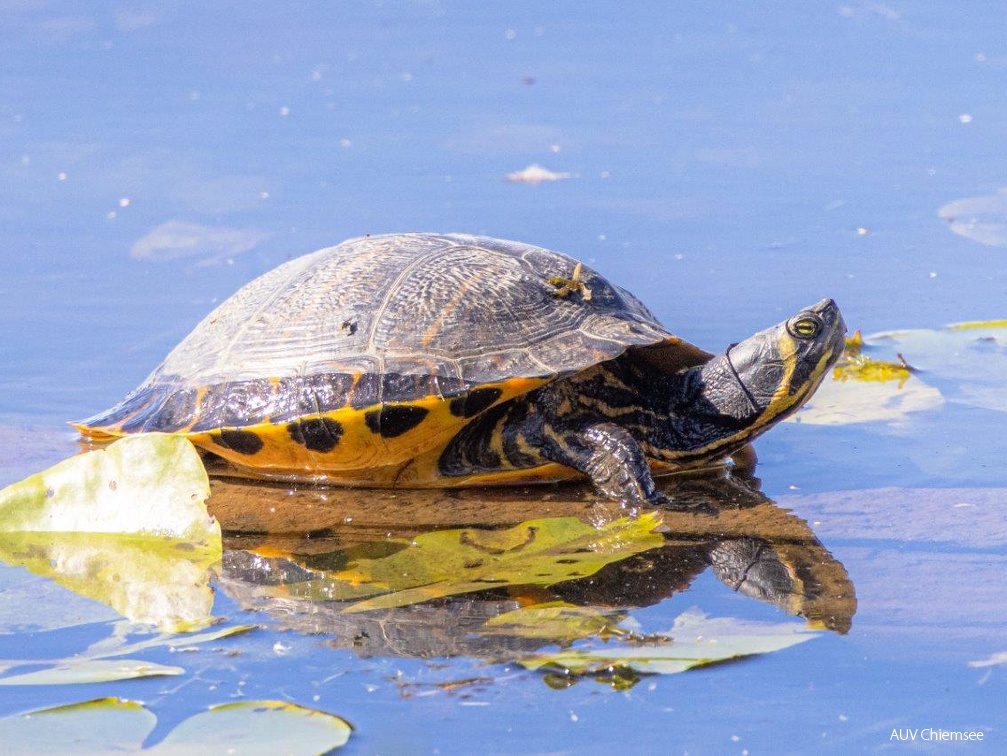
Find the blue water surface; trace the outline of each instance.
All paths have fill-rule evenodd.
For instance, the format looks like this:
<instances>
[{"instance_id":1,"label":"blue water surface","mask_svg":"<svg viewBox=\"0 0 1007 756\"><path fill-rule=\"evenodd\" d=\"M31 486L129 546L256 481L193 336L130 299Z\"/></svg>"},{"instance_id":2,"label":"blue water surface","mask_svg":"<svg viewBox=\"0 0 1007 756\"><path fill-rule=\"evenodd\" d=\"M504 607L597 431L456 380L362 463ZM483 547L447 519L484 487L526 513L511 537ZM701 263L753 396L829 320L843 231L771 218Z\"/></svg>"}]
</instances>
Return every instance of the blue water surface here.
<instances>
[{"instance_id":1,"label":"blue water surface","mask_svg":"<svg viewBox=\"0 0 1007 756\"><path fill-rule=\"evenodd\" d=\"M674 332L714 352L828 295L838 301L851 328L873 331L1006 317L1007 267L1003 249L954 235L936 211L951 200L995 194L1007 181L1003 158L1007 126L1007 26L1000 2L692 3L514 2L132 2L0 2L0 428L0 484L7 484L72 454L77 446L65 423L118 402L214 306L248 280L294 256L361 234L412 230L469 232L516 239L571 253L639 295ZM446 674L426 661L377 657L363 661L307 635L262 631L240 656L193 678L68 689L0 689L0 715L105 694L146 700L166 724L229 696L280 698L341 713L359 727L348 749L359 753L727 753L897 750L893 728L983 730L986 740L962 749L1007 749L1004 664L969 665L1005 651L1004 516L991 508L1004 498L1002 415L951 407L900 435L872 426L780 426L759 443L763 490L809 522L857 586L859 609L849 636L830 634L776 654L680 675L650 677L625 692L589 681L554 691L537 674L457 659ZM705 577L652 618L656 630L688 606L779 621L776 610L746 602ZM431 686L407 696L401 683L481 675L496 681L455 693ZM568 177L535 185L506 178L534 164ZM221 594L216 611L231 623L260 620ZM865 492L835 504L819 497L836 491ZM18 638L7 637L1 655L17 659Z\"/></svg>"}]
</instances>

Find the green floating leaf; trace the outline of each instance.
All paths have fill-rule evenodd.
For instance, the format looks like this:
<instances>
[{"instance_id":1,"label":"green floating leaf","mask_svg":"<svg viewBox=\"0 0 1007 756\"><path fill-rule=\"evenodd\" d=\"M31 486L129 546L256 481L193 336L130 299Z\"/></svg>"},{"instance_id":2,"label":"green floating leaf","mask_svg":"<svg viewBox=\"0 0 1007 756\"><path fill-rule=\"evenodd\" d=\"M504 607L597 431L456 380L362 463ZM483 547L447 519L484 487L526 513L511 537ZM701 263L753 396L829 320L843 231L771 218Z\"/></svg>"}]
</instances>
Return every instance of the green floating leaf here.
<instances>
[{"instance_id":1,"label":"green floating leaf","mask_svg":"<svg viewBox=\"0 0 1007 756\"><path fill-rule=\"evenodd\" d=\"M206 512L205 501L209 494L209 482L195 447L183 438L161 434L144 434L118 440L107 448L73 457L0 491L0 559L42 575L83 596L105 603L133 622L155 625L164 631L179 632L206 626L211 621L212 593L209 584L209 567L220 560L222 550L219 524Z\"/></svg>"},{"instance_id":2,"label":"green floating leaf","mask_svg":"<svg viewBox=\"0 0 1007 756\"><path fill-rule=\"evenodd\" d=\"M209 495L209 482L198 454L190 442L178 436L150 433L123 438L105 448L73 457L0 491L0 530L8 532L124 533L166 536L197 542L221 539L219 525L206 513L205 502Z\"/></svg>"},{"instance_id":3,"label":"green floating leaf","mask_svg":"<svg viewBox=\"0 0 1007 756\"><path fill-rule=\"evenodd\" d=\"M340 717L320 711L280 701L245 701L215 706L184 721L168 734L166 738L152 750L155 754L170 753L211 753L312 754L323 753L346 744L351 734L352 726Z\"/></svg>"},{"instance_id":4,"label":"green floating leaf","mask_svg":"<svg viewBox=\"0 0 1007 756\"><path fill-rule=\"evenodd\" d=\"M115 698L101 698L94 700L46 709L0 719L0 739L6 753L41 753L132 752L140 751L143 743L156 726L156 716L140 704Z\"/></svg>"},{"instance_id":5,"label":"green floating leaf","mask_svg":"<svg viewBox=\"0 0 1007 756\"><path fill-rule=\"evenodd\" d=\"M663 639L667 642L655 643L661 636L650 636L651 641L616 645L611 643L601 647L591 646L548 654L537 654L517 660L528 669L559 668L576 675L602 673L618 668L649 674L671 674L718 662L777 651L806 641L821 633L801 623L765 623L726 618L710 618L694 608L677 618L671 631Z\"/></svg>"},{"instance_id":6,"label":"green floating leaf","mask_svg":"<svg viewBox=\"0 0 1007 756\"><path fill-rule=\"evenodd\" d=\"M627 635L626 631L617 626L626 617L625 612L603 611L593 607L572 605L561 601L555 601L524 607L492 617L479 630L480 635L502 635L544 639L554 643L565 644L579 639L595 636Z\"/></svg>"},{"instance_id":7,"label":"green floating leaf","mask_svg":"<svg viewBox=\"0 0 1007 756\"><path fill-rule=\"evenodd\" d=\"M358 591L369 590L379 596L352 604L346 611L351 612L398 607L439 598L512 585L549 585L593 574L608 564L664 545L662 536L652 531L661 524L660 513L646 513L636 518L622 518L597 528L573 517L530 520L512 528L497 530L463 529L430 532L416 537L410 546L382 558L357 557L351 549L348 568L331 576Z\"/></svg>"},{"instance_id":8,"label":"green floating leaf","mask_svg":"<svg viewBox=\"0 0 1007 756\"><path fill-rule=\"evenodd\" d=\"M841 381L851 380L884 382L895 381L902 387L912 374L912 369L901 354L897 354L895 362L876 359L864 353L865 345L861 331L857 330L852 336L847 338L844 352L833 369L833 379Z\"/></svg>"},{"instance_id":9,"label":"green floating leaf","mask_svg":"<svg viewBox=\"0 0 1007 756\"><path fill-rule=\"evenodd\" d=\"M131 659L122 659L114 661L99 659L83 659L79 661L73 659L48 668L21 674L0 677L0 685L6 686L79 684L109 682L146 677L171 676L183 674L185 670L179 667L162 665L155 663Z\"/></svg>"},{"instance_id":10,"label":"green floating leaf","mask_svg":"<svg viewBox=\"0 0 1007 756\"><path fill-rule=\"evenodd\" d=\"M245 701L213 707L182 722L159 743L147 749L142 746L156 726L156 716L139 703L112 698L103 698L0 719L0 740L6 753L42 753L148 752L156 754L222 753L263 754L311 754L324 753L344 745L351 735L352 726L341 718L324 712L278 701Z\"/></svg>"}]
</instances>

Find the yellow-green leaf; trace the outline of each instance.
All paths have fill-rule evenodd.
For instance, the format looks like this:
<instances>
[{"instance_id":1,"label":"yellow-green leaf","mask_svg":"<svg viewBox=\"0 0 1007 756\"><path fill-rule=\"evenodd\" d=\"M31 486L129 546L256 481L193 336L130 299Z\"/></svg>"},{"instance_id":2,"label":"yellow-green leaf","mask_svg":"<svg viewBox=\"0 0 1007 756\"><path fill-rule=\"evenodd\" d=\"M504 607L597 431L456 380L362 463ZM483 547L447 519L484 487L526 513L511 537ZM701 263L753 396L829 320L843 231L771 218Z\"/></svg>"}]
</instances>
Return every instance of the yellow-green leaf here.
<instances>
[{"instance_id":1,"label":"yellow-green leaf","mask_svg":"<svg viewBox=\"0 0 1007 756\"><path fill-rule=\"evenodd\" d=\"M700 611L693 609L678 616L664 643L644 642L588 644L583 647L551 653L535 654L518 660L529 669L560 668L571 674L593 674L616 668L628 669L638 673L671 674L717 662L776 651L801 643L818 635L820 631L810 629L803 623L766 623L727 618L710 618ZM649 636L653 640L661 636Z\"/></svg>"},{"instance_id":2,"label":"yellow-green leaf","mask_svg":"<svg viewBox=\"0 0 1007 756\"><path fill-rule=\"evenodd\" d=\"M0 531L11 532L140 533L199 541L220 537L219 525L206 513L205 502L209 495L209 482L198 454L190 442L177 436L151 433L123 438L102 449L75 456L0 491Z\"/></svg>"},{"instance_id":3,"label":"yellow-green leaf","mask_svg":"<svg viewBox=\"0 0 1007 756\"><path fill-rule=\"evenodd\" d=\"M160 434L144 434L118 440L107 448L78 455L0 491L0 559L49 578L83 596L103 602L133 622L152 624L165 631L180 632L206 626L211 620L212 597L208 569L222 558L220 527L207 513L205 502L210 493L208 479L196 449L184 438Z\"/></svg>"},{"instance_id":4,"label":"yellow-green leaf","mask_svg":"<svg viewBox=\"0 0 1007 756\"><path fill-rule=\"evenodd\" d=\"M626 617L625 612L603 611L593 607L572 605L561 601L556 601L524 607L495 616L486 621L479 631L480 635L503 635L545 639L551 642L563 644L592 636L608 637L628 634L617 625Z\"/></svg>"},{"instance_id":5,"label":"yellow-green leaf","mask_svg":"<svg viewBox=\"0 0 1007 756\"><path fill-rule=\"evenodd\" d=\"M220 560L220 541L210 538L195 542L175 538L107 533L0 533L0 559L9 564L21 566L38 575L46 577L80 595L103 603L134 623L154 625L164 632L186 632L207 626L212 620L213 593L209 583L211 567ZM40 604L38 612L46 608Z\"/></svg>"},{"instance_id":6,"label":"yellow-green leaf","mask_svg":"<svg viewBox=\"0 0 1007 756\"><path fill-rule=\"evenodd\" d=\"M507 585L548 585L593 574L607 564L663 545L663 536L652 532L661 522L659 513L646 513L636 518L622 518L597 528L573 517L531 520L514 527L500 530L462 529L431 532L416 537L410 546L381 558L370 558L348 551L349 561L347 568L331 576L361 591L368 589L379 596L352 604L346 611L362 611L400 606Z\"/></svg>"}]
</instances>

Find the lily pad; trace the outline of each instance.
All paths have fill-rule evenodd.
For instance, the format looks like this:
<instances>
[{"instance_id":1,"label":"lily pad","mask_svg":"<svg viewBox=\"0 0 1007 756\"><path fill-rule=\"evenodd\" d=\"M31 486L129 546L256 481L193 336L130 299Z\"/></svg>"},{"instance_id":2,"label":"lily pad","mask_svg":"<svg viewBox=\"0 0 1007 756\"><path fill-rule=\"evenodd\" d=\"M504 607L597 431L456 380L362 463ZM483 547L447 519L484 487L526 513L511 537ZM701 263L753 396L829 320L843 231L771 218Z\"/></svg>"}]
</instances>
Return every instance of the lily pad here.
<instances>
[{"instance_id":1,"label":"lily pad","mask_svg":"<svg viewBox=\"0 0 1007 756\"><path fill-rule=\"evenodd\" d=\"M243 701L215 706L180 723L159 743L147 748L142 746L156 726L156 716L140 703L113 698L102 698L89 701L45 709L0 719L0 739L6 753L148 752L158 754L220 753L265 754L309 754L324 753L344 745L352 734L352 726L340 717L321 711L279 701Z\"/></svg>"},{"instance_id":2,"label":"lily pad","mask_svg":"<svg viewBox=\"0 0 1007 756\"><path fill-rule=\"evenodd\" d=\"M766 623L727 618L711 618L696 608L679 615L669 633L648 636L645 642L600 645L596 640L578 648L528 656L517 661L529 669L557 668L576 675L602 673L617 667L647 674L673 674L697 667L753 655L769 653L793 646L815 637L821 631L810 629L803 623Z\"/></svg>"},{"instance_id":3,"label":"lily pad","mask_svg":"<svg viewBox=\"0 0 1007 756\"><path fill-rule=\"evenodd\" d=\"M156 726L156 716L141 704L116 698L101 698L88 701L44 709L0 719L0 739L7 753L34 754L38 753L127 752L140 751L143 743Z\"/></svg>"},{"instance_id":4,"label":"lily pad","mask_svg":"<svg viewBox=\"0 0 1007 756\"><path fill-rule=\"evenodd\" d=\"M187 439L161 434L147 434L121 439L105 449L78 455L0 491L0 559L50 579L83 596L105 603L133 622L153 625L170 632L188 631L210 624L213 598L209 583L209 568L221 559L222 548L219 524L205 511L210 485L198 454Z\"/></svg>"},{"instance_id":5,"label":"lily pad","mask_svg":"<svg viewBox=\"0 0 1007 756\"><path fill-rule=\"evenodd\" d=\"M156 753L217 753L306 754L323 753L346 744L352 732L352 726L342 718L322 711L280 701L243 701L215 706L182 722L154 749Z\"/></svg>"},{"instance_id":6,"label":"lily pad","mask_svg":"<svg viewBox=\"0 0 1007 756\"><path fill-rule=\"evenodd\" d=\"M825 382L795 419L799 422L818 424L843 424L874 421L883 421L900 426L911 413L938 409L950 403L1007 413L1007 393L1002 386L1007 371L1007 319L961 323L938 329L919 329L878 333L863 339L858 352L856 344L836 369L834 380Z\"/></svg>"},{"instance_id":7,"label":"lily pad","mask_svg":"<svg viewBox=\"0 0 1007 756\"><path fill-rule=\"evenodd\" d=\"M137 533L178 538L196 542L213 538L220 540L220 526L206 513L205 502L209 495L209 481L198 454L190 442L177 436L151 433L123 438L102 449L75 456L0 491L0 531L9 532Z\"/></svg>"},{"instance_id":8,"label":"lily pad","mask_svg":"<svg viewBox=\"0 0 1007 756\"><path fill-rule=\"evenodd\" d=\"M56 660L0 660L0 673L21 667L42 667L30 671L0 677L0 685L56 685L107 682L137 678L184 674L185 670L180 667L168 666L133 658L122 658L156 647L178 648L182 646L189 647L249 631L255 626L238 625L207 632L182 636L166 633L153 638L131 643L118 634L94 644L84 652Z\"/></svg>"},{"instance_id":9,"label":"lily pad","mask_svg":"<svg viewBox=\"0 0 1007 756\"><path fill-rule=\"evenodd\" d=\"M165 632L187 632L207 626L212 622L213 593L210 584L210 568L220 560L220 542L209 538L194 543L183 539L107 533L27 533L0 533L0 557L5 563L24 567L33 573L47 578L81 596L103 603L134 623L153 625ZM28 610L41 615L49 611L42 602ZM44 622L44 617L37 617L36 622ZM28 619L21 615L19 623Z\"/></svg>"},{"instance_id":10,"label":"lily pad","mask_svg":"<svg viewBox=\"0 0 1007 756\"><path fill-rule=\"evenodd\" d=\"M925 382L900 352L892 350L890 344L876 336L864 338L859 330L849 338L843 355L833 370L831 380L826 380L806 405L792 420L796 422L818 425L832 425L882 421L896 426L902 424L910 413L941 408L945 401L939 390Z\"/></svg>"},{"instance_id":11,"label":"lily pad","mask_svg":"<svg viewBox=\"0 0 1007 756\"><path fill-rule=\"evenodd\" d=\"M5 686L36 685L55 685L109 682L146 677L171 676L183 674L185 670L180 667L163 665L155 663L132 659L107 660L101 659L86 659L79 661L75 660L36 671L15 675L0 677L0 685Z\"/></svg>"}]
</instances>

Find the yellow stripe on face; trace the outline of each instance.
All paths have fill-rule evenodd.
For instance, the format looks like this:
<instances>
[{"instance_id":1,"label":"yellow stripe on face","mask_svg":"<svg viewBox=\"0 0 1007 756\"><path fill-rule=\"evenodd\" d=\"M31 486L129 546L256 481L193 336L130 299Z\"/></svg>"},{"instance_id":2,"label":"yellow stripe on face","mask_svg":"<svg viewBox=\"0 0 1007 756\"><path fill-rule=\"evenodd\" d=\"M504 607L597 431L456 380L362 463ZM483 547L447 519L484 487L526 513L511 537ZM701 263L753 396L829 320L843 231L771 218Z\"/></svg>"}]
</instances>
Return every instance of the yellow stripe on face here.
<instances>
[{"instance_id":1,"label":"yellow stripe on face","mask_svg":"<svg viewBox=\"0 0 1007 756\"><path fill-rule=\"evenodd\" d=\"M807 380L791 393L800 353L797 342L787 333L779 337L778 350L785 369L783 375L766 408L751 424L731 435L722 437L702 448L663 457L665 462L675 463L677 457L684 466L708 462L720 455L724 455L749 442L763 430L777 421L781 415L802 404L806 397L818 387L826 374L833 360L835 350L826 350L819 359Z\"/></svg>"},{"instance_id":2,"label":"yellow stripe on face","mask_svg":"<svg viewBox=\"0 0 1007 756\"><path fill-rule=\"evenodd\" d=\"M786 368L782 381L774 393L769 405L763 412L754 425L756 429L774 421L778 416L803 402L804 398L810 393L817 389L827 372L833 358L833 351L829 350L822 355L806 381L792 393L794 373L797 365L797 351L793 339L788 336L787 340L790 353L784 357Z\"/></svg>"}]
</instances>

